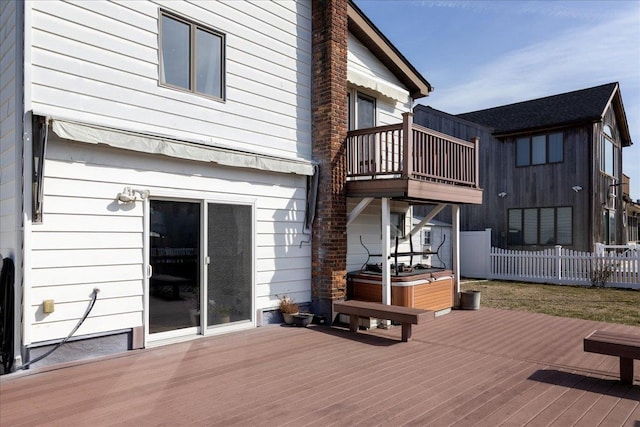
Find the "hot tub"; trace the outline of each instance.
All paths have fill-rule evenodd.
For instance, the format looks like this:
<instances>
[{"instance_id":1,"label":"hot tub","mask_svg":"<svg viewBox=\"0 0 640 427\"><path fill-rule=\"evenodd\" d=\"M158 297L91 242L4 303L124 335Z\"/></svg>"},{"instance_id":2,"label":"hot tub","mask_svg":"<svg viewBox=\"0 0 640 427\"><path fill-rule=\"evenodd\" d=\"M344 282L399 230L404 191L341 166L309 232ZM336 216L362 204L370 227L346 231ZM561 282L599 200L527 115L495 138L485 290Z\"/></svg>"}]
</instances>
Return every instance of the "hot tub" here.
<instances>
[{"instance_id":1,"label":"hot tub","mask_svg":"<svg viewBox=\"0 0 640 427\"><path fill-rule=\"evenodd\" d=\"M414 308L418 308L436 311L446 310L453 307L455 299L454 276L452 271L439 269L423 269L391 275L391 304ZM382 274L369 271L357 271L348 274L347 287L347 297L351 299L378 302L382 301Z\"/></svg>"}]
</instances>

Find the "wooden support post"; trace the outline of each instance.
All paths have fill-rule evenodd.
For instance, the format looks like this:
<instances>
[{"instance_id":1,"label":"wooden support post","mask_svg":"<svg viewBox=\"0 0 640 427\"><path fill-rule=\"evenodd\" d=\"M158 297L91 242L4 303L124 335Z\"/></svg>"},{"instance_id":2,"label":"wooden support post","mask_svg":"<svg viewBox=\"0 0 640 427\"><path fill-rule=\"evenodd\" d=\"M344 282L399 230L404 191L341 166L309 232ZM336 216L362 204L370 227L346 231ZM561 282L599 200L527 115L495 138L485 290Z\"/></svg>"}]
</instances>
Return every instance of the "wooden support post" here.
<instances>
[{"instance_id":1,"label":"wooden support post","mask_svg":"<svg viewBox=\"0 0 640 427\"><path fill-rule=\"evenodd\" d=\"M623 384L629 384L629 385L633 384L634 368L634 362L632 358L628 358L620 357L620 379Z\"/></svg>"},{"instance_id":2,"label":"wooden support post","mask_svg":"<svg viewBox=\"0 0 640 427\"><path fill-rule=\"evenodd\" d=\"M412 324L410 323L402 323L402 342L406 342L410 341L412 333Z\"/></svg>"}]
</instances>

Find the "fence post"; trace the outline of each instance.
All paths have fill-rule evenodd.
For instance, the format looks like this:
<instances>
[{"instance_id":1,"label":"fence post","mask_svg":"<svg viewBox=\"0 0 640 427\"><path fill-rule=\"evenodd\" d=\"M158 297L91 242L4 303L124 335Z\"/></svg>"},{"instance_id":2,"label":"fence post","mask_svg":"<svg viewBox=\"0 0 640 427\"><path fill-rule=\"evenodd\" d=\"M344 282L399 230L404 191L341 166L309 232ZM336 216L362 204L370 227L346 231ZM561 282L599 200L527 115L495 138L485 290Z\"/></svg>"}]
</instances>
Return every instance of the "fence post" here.
<instances>
[{"instance_id":1,"label":"fence post","mask_svg":"<svg viewBox=\"0 0 640 427\"><path fill-rule=\"evenodd\" d=\"M604 256L605 249L605 245L601 243L596 243L595 246L595 252L597 256Z\"/></svg>"},{"instance_id":2,"label":"fence post","mask_svg":"<svg viewBox=\"0 0 640 427\"><path fill-rule=\"evenodd\" d=\"M491 238L492 228L485 228L483 236L484 236L484 241L482 251L486 253L486 256L484 264L484 273L486 279L490 279L491 273L491 266L492 260L491 256L492 250Z\"/></svg>"},{"instance_id":3,"label":"fence post","mask_svg":"<svg viewBox=\"0 0 640 427\"><path fill-rule=\"evenodd\" d=\"M556 262L556 276L557 284L561 284L562 278L562 247L561 245L557 245L555 246L556 252L555 250Z\"/></svg>"}]
</instances>

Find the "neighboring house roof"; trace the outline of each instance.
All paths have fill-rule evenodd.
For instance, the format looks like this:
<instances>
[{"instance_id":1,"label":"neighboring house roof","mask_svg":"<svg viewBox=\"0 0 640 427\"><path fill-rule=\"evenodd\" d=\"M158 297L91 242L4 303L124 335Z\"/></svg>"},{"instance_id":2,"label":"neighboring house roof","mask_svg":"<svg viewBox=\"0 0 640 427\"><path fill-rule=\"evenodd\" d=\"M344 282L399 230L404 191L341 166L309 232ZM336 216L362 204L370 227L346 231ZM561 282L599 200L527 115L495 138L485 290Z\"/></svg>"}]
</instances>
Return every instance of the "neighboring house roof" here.
<instances>
[{"instance_id":1,"label":"neighboring house roof","mask_svg":"<svg viewBox=\"0 0 640 427\"><path fill-rule=\"evenodd\" d=\"M558 127L581 123L601 121L609 105L613 103L617 120L620 130L621 143L625 146L632 144L625 112L623 106L618 83L610 83L603 85L517 103L460 114L457 117L488 126L494 129L494 136L503 136L522 132L554 127Z\"/></svg>"},{"instance_id":2,"label":"neighboring house roof","mask_svg":"<svg viewBox=\"0 0 640 427\"><path fill-rule=\"evenodd\" d=\"M348 30L364 44L407 88L414 99L427 96L434 89L431 85L384 35L366 16L355 4L352 0L348 1Z\"/></svg>"}]
</instances>

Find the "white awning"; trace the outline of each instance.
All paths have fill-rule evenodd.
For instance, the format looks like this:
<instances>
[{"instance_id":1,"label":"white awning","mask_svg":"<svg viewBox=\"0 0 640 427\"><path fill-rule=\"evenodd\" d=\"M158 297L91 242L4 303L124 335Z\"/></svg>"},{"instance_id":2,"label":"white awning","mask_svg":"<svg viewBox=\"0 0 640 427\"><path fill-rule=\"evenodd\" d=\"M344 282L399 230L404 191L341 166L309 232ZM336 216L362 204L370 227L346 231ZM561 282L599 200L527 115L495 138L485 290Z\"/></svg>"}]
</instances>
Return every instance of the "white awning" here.
<instances>
[{"instance_id":1,"label":"white awning","mask_svg":"<svg viewBox=\"0 0 640 427\"><path fill-rule=\"evenodd\" d=\"M402 103L406 103L410 102L409 91L394 86L384 81L376 79L375 77L366 75L353 69L347 69L347 80L352 84L376 91L382 95Z\"/></svg>"},{"instance_id":2,"label":"white awning","mask_svg":"<svg viewBox=\"0 0 640 427\"><path fill-rule=\"evenodd\" d=\"M226 166L248 168L274 172L289 173L310 176L314 173L312 162L301 160L290 159L206 145L193 142L188 142L155 135L144 134L83 123L54 119L51 121L53 132L61 138L95 144L104 144L117 148L153 154L159 154L175 158L214 163Z\"/></svg>"}]
</instances>

